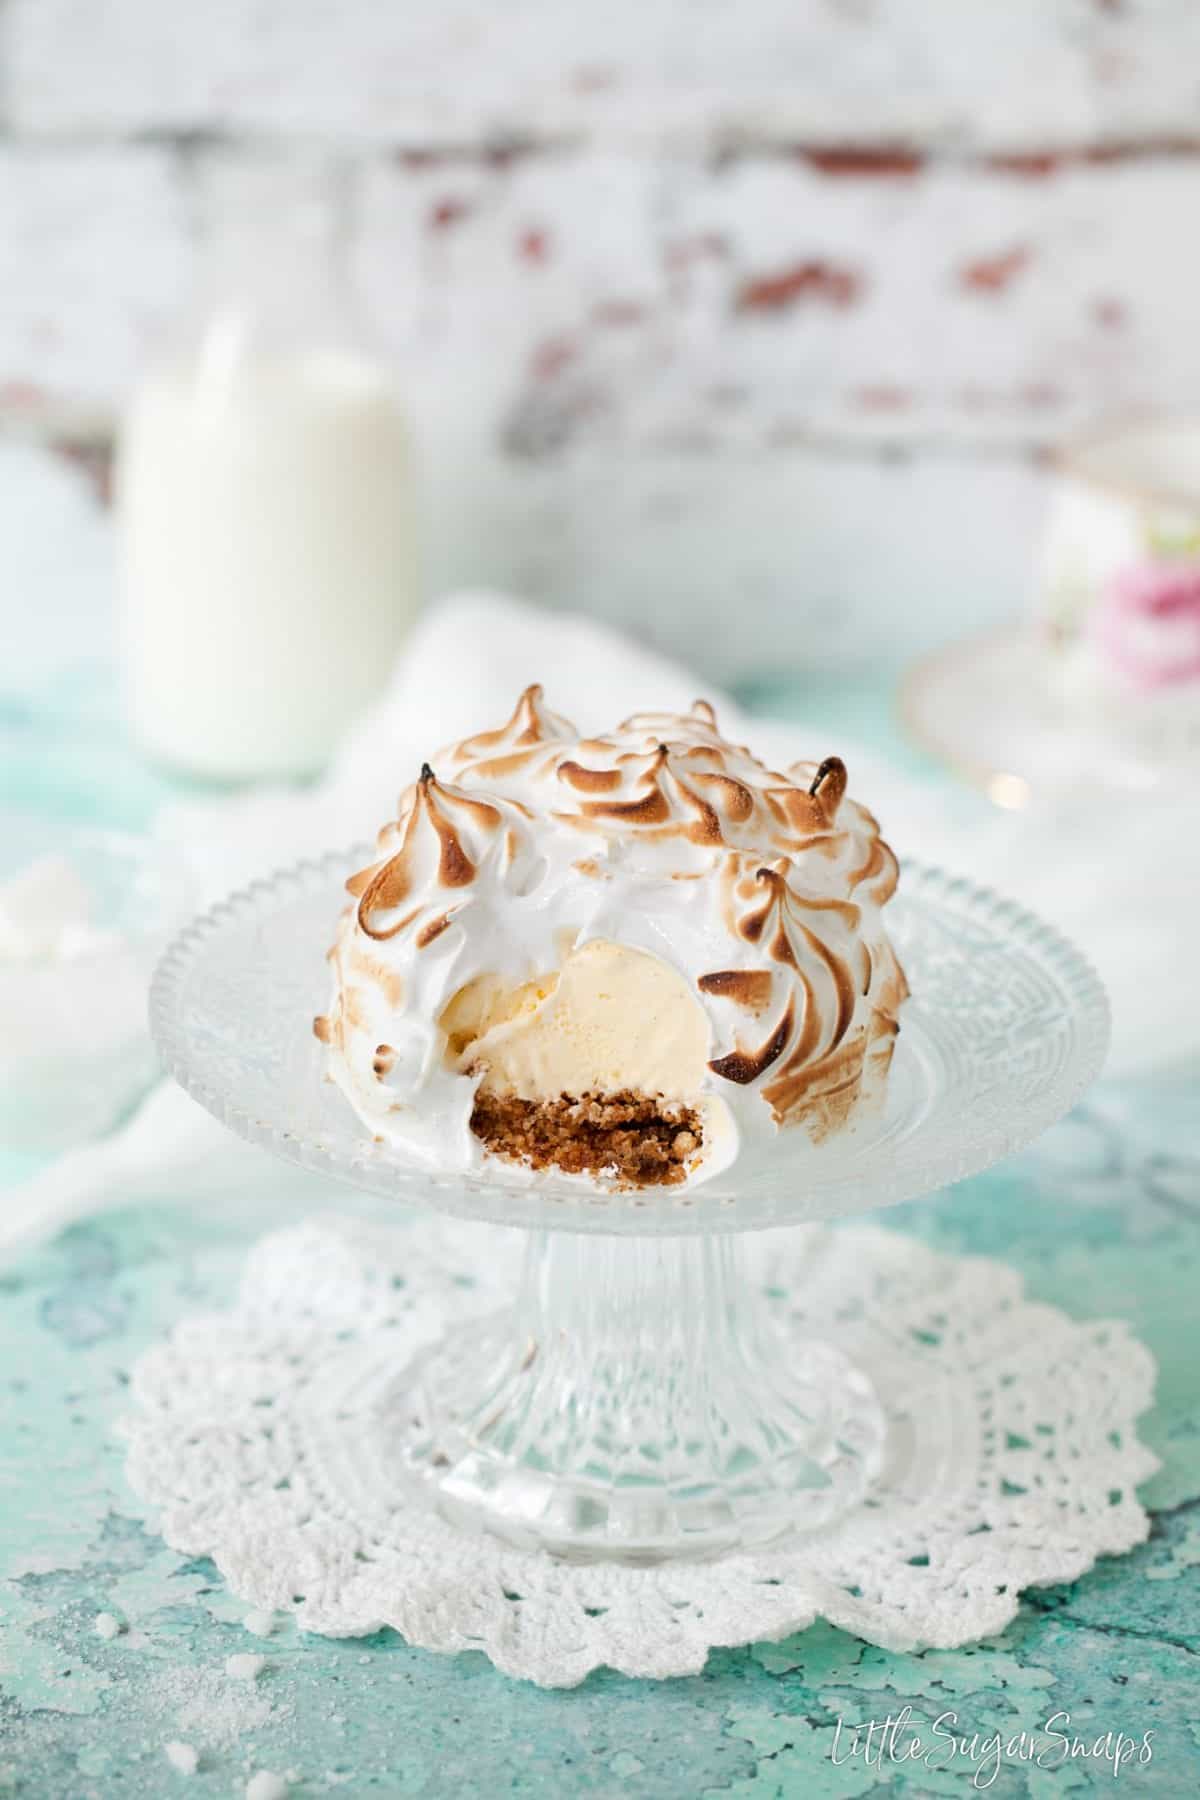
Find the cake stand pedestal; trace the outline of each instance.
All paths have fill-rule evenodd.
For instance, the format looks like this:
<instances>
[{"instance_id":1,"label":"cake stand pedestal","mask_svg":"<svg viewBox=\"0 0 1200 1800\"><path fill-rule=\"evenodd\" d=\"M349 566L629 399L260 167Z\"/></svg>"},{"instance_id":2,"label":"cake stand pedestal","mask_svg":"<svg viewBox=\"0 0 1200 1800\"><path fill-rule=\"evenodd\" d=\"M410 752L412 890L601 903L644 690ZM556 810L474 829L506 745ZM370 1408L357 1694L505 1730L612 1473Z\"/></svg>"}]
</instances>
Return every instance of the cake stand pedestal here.
<instances>
[{"instance_id":1,"label":"cake stand pedestal","mask_svg":"<svg viewBox=\"0 0 1200 1800\"><path fill-rule=\"evenodd\" d=\"M821 1526L860 1500L880 1466L886 1426L872 1383L836 1346L796 1338L781 1328L747 1277L742 1241L730 1235L624 1238L538 1231L528 1236L516 1304L471 1332L442 1341L426 1352L398 1383L404 1461L431 1485L446 1518L490 1529L513 1543L563 1554L649 1560L674 1555L710 1555L767 1541L785 1531Z\"/></svg>"}]
</instances>

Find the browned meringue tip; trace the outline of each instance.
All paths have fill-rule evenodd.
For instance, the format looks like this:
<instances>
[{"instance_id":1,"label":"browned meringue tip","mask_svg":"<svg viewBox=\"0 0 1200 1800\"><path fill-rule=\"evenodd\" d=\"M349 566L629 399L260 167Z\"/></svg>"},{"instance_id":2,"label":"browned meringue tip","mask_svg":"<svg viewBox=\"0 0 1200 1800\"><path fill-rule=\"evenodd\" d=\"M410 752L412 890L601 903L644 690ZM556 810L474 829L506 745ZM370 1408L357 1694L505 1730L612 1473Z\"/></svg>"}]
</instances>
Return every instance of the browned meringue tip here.
<instances>
[{"instance_id":1,"label":"browned meringue tip","mask_svg":"<svg viewBox=\"0 0 1200 1800\"><path fill-rule=\"evenodd\" d=\"M424 762L421 767L420 773L418 779L419 785L423 786L427 786L432 783L436 783L437 778L432 768L428 762Z\"/></svg>"},{"instance_id":2,"label":"browned meringue tip","mask_svg":"<svg viewBox=\"0 0 1200 1800\"><path fill-rule=\"evenodd\" d=\"M838 756L830 756L821 761L809 785L808 792L810 796L817 799L822 808L830 816L836 814L847 787L848 775L844 762Z\"/></svg>"},{"instance_id":3,"label":"browned meringue tip","mask_svg":"<svg viewBox=\"0 0 1200 1800\"><path fill-rule=\"evenodd\" d=\"M504 729L514 731L518 725L524 727L515 738L518 746L540 743L543 738L539 713L544 693L542 684L535 682L527 686L522 692L512 715Z\"/></svg>"},{"instance_id":4,"label":"browned meringue tip","mask_svg":"<svg viewBox=\"0 0 1200 1800\"><path fill-rule=\"evenodd\" d=\"M703 719L713 728L717 730L717 718L715 709L710 702L702 698L698 698L693 701L691 708L692 714Z\"/></svg>"},{"instance_id":5,"label":"browned meringue tip","mask_svg":"<svg viewBox=\"0 0 1200 1800\"><path fill-rule=\"evenodd\" d=\"M576 732L569 722L549 712L543 705L543 688L541 682L530 683L520 694L512 712L503 725L472 734L461 739L448 752L456 764L488 757L502 749L507 753L528 750L557 738L575 737Z\"/></svg>"},{"instance_id":6,"label":"browned meringue tip","mask_svg":"<svg viewBox=\"0 0 1200 1800\"><path fill-rule=\"evenodd\" d=\"M818 790L826 781L839 775L845 779L846 773L845 766L841 759L835 756L822 759L808 788L810 795L816 796Z\"/></svg>"},{"instance_id":7,"label":"browned meringue tip","mask_svg":"<svg viewBox=\"0 0 1200 1800\"><path fill-rule=\"evenodd\" d=\"M748 1085L758 1079L782 1054L792 1034L795 1020L795 1001L790 997L783 1015L765 1042L756 1050L747 1050L739 1046L733 1052L709 1062L708 1067L723 1079L742 1085Z\"/></svg>"}]
</instances>

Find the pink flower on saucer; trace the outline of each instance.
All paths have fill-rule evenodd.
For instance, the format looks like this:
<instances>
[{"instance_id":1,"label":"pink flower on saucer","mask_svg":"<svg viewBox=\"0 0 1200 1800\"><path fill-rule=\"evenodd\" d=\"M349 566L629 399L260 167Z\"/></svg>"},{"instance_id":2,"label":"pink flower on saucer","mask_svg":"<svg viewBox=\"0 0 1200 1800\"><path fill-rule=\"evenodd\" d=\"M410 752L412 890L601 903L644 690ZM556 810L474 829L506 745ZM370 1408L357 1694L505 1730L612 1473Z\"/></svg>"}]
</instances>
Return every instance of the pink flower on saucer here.
<instances>
[{"instance_id":1,"label":"pink flower on saucer","mask_svg":"<svg viewBox=\"0 0 1200 1800\"><path fill-rule=\"evenodd\" d=\"M1200 561L1147 561L1119 571L1098 603L1091 625L1096 643L1111 665L1133 686L1144 691L1200 679Z\"/></svg>"}]
</instances>

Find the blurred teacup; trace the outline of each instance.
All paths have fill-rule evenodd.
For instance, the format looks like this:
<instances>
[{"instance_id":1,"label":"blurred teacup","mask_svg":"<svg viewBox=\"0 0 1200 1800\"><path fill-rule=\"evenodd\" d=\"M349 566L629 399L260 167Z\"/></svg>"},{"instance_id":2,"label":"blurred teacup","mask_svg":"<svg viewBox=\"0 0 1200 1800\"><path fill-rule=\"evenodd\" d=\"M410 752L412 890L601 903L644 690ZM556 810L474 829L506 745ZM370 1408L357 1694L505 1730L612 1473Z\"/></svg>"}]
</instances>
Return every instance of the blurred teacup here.
<instances>
[{"instance_id":1,"label":"blurred teacup","mask_svg":"<svg viewBox=\"0 0 1200 1800\"><path fill-rule=\"evenodd\" d=\"M1037 619L1068 699L1102 705L1127 699L1142 723L1159 716L1175 730L1200 725L1200 419L1148 419L1102 430L1058 454L1059 478L1045 540L1037 600Z\"/></svg>"}]
</instances>

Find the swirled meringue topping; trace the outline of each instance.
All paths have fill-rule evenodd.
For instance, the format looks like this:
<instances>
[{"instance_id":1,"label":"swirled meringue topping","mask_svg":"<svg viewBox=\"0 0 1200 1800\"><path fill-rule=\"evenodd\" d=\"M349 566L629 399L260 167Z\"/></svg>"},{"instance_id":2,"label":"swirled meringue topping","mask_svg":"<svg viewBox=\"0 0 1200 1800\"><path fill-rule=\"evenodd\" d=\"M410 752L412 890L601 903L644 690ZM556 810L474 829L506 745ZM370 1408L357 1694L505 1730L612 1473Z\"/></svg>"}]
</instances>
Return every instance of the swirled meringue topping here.
<instances>
[{"instance_id":1,"label":"swirled meringue topping","mask_svg":"<svg viewBox=\"0 0 1200 1800\"><path fill-rule=\"evenodd\" d=\"M335 978L332 1008L314 1027L329 1049L329 1071L375 1134L440 1167L474 1169L488 1154L485 1138L502 1154L617 1179L697 1182L772 1144L782 1128L799 1126L817 1142L881 1099L907 985L882 924L882 909L896 888L897 864L872 815L846 795L846 768L836 756L777 772L721 736L712 708L701 700L688 715L639 713L603 737L582 737L530 686L507 723L444 749L402 795L397 819L379 833L377 857L347 883L351 899L331 953ZM624 1132L611 1167L602 1162L608 1127ZM505 1105L523 1132L503 1143ZM561 1150L573 1132L592 1149ZM635 1139L647 1153L621 1162Z\"/></svg>"}]
</instances>

